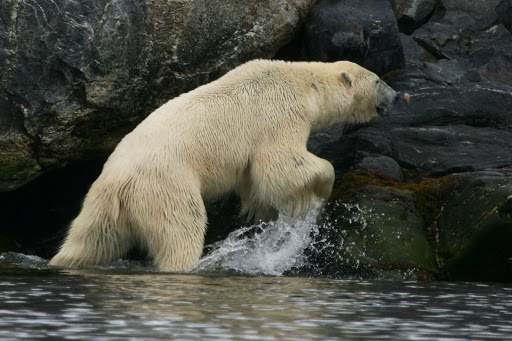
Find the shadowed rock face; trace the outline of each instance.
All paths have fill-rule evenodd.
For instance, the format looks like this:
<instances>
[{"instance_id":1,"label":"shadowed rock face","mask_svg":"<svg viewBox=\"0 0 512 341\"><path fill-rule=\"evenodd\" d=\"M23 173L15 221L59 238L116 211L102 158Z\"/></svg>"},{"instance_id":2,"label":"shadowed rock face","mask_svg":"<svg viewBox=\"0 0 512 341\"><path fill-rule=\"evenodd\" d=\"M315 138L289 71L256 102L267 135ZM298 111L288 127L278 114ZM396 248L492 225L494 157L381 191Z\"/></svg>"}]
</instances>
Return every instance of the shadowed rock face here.
<instances>
[{"instance_id":1,"label":"shadowed rock face","mask_svg":"<svg viewBox=\"0 0 512 341\"><path fill-rule=\"evenodd\" d=\"M0 3L0 126L0 191L11 190L25 184L47 170L65 165L73 161L95 158L109 153L121 138L152 110L173 97L218 77L230 69L249 59L271 57L279 47L291 39L298 25L305 16L313 1L270 0L257 3L249 1L211 1L207 0L185 1L103 0L88 2L60 0L24 1L5 0Z\"/></svg>"},{"instance_id":2,"label":"shadowed rock face","mask_svg":"<svg viewBox=\"0 0 512 341\"><path fill-rule=\"evenodd\" d=\"M322 61L350 60L381 75L404 66L403 50L400 41L396 20L390 2L377 0L359 1L342 1L320 0L308 16L305 27L305 38L306 54L308 59Z\"/></svg>"},{"instance_id":3,"label":"shadowed rock face","mask_svg":"<svg viewBox=\"0 0 512 341\"><path fill-rule=\"evenodd\" d=\"M511 281L512 277L512 222L512 173L509 169L505 170L475 172L458 176L446 190L445 204L437 219L437 225L439 237L438 253L443 261L441 265L452 280L463 280L468 279L484 281L488 280Z\"/></svg>"}]
</instances>

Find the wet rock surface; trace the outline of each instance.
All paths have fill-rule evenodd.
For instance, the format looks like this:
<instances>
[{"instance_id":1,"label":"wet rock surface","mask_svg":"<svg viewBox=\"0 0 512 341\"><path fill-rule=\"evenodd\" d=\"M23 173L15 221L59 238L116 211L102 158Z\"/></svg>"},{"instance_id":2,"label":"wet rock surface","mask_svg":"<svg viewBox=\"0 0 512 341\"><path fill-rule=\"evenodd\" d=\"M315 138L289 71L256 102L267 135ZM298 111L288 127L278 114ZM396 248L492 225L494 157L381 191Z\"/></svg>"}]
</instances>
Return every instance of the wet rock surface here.
<instances>
[{"instance_id":1,"label":"wet rock surface","mask_svg":"<svg viewBox=\"0 0 512 341\"><path fill-rule=\"evenodd\" d=\"M336 277L352 277L390 279L433 279L439 274L435 250L430 243L425 215L429 208L424 205L430 205L431 189L434 184L429 181L419 184L405 184L378 172L358 171L345 173L336 183L334 192L326 208L326 212L322 221L323 231L320 238L327 238L326 246L312 251L316 271Z\"/></svg>"}]
</instances>

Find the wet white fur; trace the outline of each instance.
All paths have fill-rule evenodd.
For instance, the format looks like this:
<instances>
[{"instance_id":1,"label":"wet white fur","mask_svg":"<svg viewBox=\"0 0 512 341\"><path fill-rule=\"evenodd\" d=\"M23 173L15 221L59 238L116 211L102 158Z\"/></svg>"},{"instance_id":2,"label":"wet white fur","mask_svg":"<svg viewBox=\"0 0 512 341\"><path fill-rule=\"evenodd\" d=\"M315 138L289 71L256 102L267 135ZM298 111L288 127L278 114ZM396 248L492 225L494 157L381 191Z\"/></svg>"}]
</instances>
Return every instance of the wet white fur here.
<instances>
[{"instance_id":1,"label":"wet white fur","mask_svg":"<svg viewBox=\"0 0 512 341\"><path fill-rule=\"evenodd\" d=\"M394 91L379 80L375 74L351 62L323 63L296 63L256 60L238 67L217 80L171 100L155 111L121 141L106 163L100 176L93 184L84 201L81 212L73 222L59 253L51 260L50 265L79 267L106 264L120 257L136 244L146 249L157 267L163 270L179 271L192 267L201 256L207 222L204 202L233 190L240 195L244 212L257 217L265 217L277 210L291 216L301 215L317 202L329 199L334 179L334 170L331 164L307 151L306 142L311 132L338 122L365 122L377 115L375 108L377 104L394 96Z\"/></svg>"}]
</instances>

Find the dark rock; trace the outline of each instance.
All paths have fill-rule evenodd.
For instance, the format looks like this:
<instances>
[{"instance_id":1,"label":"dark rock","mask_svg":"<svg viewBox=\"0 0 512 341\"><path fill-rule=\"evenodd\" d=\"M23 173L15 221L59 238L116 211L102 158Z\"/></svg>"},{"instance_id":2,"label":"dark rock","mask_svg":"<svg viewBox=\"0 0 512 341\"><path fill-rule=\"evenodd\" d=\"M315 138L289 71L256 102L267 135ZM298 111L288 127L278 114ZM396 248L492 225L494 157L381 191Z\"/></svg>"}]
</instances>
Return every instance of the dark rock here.
<instances>
[{"instance_id":1,"label":"dark rock","mask_svg":"<svg viewBox=\"0 0 512 341\"><path fill-rule=\"evenodd\" d=\"M449 23L456 23L462 26L462 27L477 30L484 30L495 24L497 20L496 9L501 0L482 0L478 1L468 0L443 0L442 3L446 9L446 13L443 19L444 22Z\"/></svg>"},{"instance_id":2,"label":"dark rock","mask_svg":"<svg viewBox=\"0 0 512 341\"><path fill-rule=\"evenodd\" d=\"M393 159L389 157L385 156L366 156L355 166L355 170L365 170L373 172L378 172L399 181L403 181L403 174L401 168L397 162Z\"/></svg>"},{"instance_id":3,"label":"dark rock","mask_svg":"<svg viewBox=\"0 0 512 341\"><path fill-rule=\"evenodd\" d=\"M435 254L426 237L424 222L422 218L413 213L413 198L410 192L404 191L394 191L389 188L378 186L371 195L362 196L357 199L360 217L360 226L343 231L343 244L339 256L345 268L366 272L380 278L387 277L393 271L399 271L398 276L408 275L413 277L414 271L420 270L432 273L436 272L436 265ZM347 218L354 220L354 216L348 216Z\"/></svg>"},{"instance_id":4,"label":"dark rock","mask_svg":"<svg viewBox=\"0 0 512 341\"><path fill-rule=\"evenodd\" d=\"M436 4L438 0L392 0L393 9L398 20L405 18L414 22L417 23L423 22L433 11Z\"/></svg>"},{"instance_id":5,"label":"dark rock","mask_svg":"<svg viewBox=\"0 0 512 341\"><path fill-rule=\"evenodd\" d=\"M18 252L21 250L20 249L13 237L10 234L3 232L1 233L0 234L0 254L1 254L5 252Z\"/></svg>"},{"instance_id":6,"label":"dark rock","mask_svg":"<svg viewBox=\"0 0 512 341\"><path fill-rule=\"evenodd\" d=\"M426 52L411 36L401 33L400 35L401 43L403 47L405 60L406 62L406 66L414 65L418 64L423 65L421 64L430 60Z\"/></svg>"},{"instance_id":7,"label":"dark rock","mask_svg":"<svg viewBox=\"0 0 512 341\"><path fill-rule=\"evenodd\" d=\"M476 35L472 42L471 50L468 56L469 69L479 76L479 81L487 81L500 83L512 86L512 34L501 25L496 25L482 33Z\"/></svg>"},{"instance_id":8,"label":"dark rock","mask_svg":"<svg viewBox=\"0 0 512 341\"><path fill-rule=\"evenodd\" d=\"M512 34L512 0L502 0L496 7L496 12L498 16L500 23L502 23Z\"/></svg>"},{"instance_id":9,"label":"dark rock","mask_svg":"<svg viewBox=\"0 0 512 341\"><path fill-rule=\"evenodd\" d=\"M414 31L411 36L402 35L401 39L407 66L393 75L389 82L397 81L407 83L409 88L438 84L451 85L457 85L474 82L493 82L508 85L512 85L512 34L507 30L509 3L494 0L478 2L464 0L446 1L436 7L429 21Z\"/></svg>"},{"instance_id":10,"label":"dark rock","mask_svg":"<svg viewBox=\"0 0 512 341\"><path fill-rule=\"evenodd\" d=\"M404 58L398 30L391 4L386 1L375 0L360 2L344 0L340 1L326 0L320 0L313 8L305 24L306 55L309 60L324 61L351 60L381 75L396 69L401 68L404 64Z\"/></svg>"},{"instance_id":11,"label":"dark rock","mask_svg":"<svg viewBox=\"0 0 512 341\"><path fill-rule=\"evenodd\" d=\"M424 211L431 211L430 203L436 204L433 200L424 198L430 187L435 187L435 182L427 181L428 185L420 184L405 184L394 179L375 172L361 171L345 173L336 184L321 225L321 240L314 243L310 251L310 257L314 265L313 270L326 276L339 277L346 277L402 279L436 278L438 271L435 251L430 243L426 229Z\"/></svg>"},{"instance_id":12,"label":"dark rock","mask_svg":"<svg viewBox=\"0 0 512 341\"><path fill-rule=\"evenodd\" d=\"M324 145L328 143L336 141L342 136L346 129L346 127L342 126L335 126L324 132L319 132L312 134L308 140L307 146L308 150L315 154L320 150L321 150Z\"/></svg>"},{"instance_id":13,"label":"dark rock","mask_svg":"<svg viewBox=\"0 0 512 341\"><path fill-rule=\"evenodd\" d=\"M420 39L412 39L407 36L401 36L408 65L403 69L395 73L387 80L389 84L397 89L410 91L419 87L442 85L454 85L459 87L466 83L485 82L491 82L512 85L512 35L502 26L494 26L486 31L473 35L470 46L465 53L458 55L452 55L444 50L443 46L434 46Z\"/></svg>"},{"instance_id":14,"label":"dark rock","mask_svg":"<svg viewBox=\"0 0 512 341\"><path fill-rule=\"evenodd\" d=\"M470 173L458 173L435 179L422 179L417 183L404 183L374 172L363 171L346 173L336 183L331 201L327 206L322 228L322 241L317 241L311 251L311 257L317 267L315 271L334 277L355 276L365 278L386 278L443 279L473 281L512 281L512 248L512 169L508 169L479 171Z\"/></svg>"},{"instance_id":15,"label":"dark rock","mask_svg":"<svg viewBox=\"0 0 512 341\"><path fill-rule=\"evenodd\" d=\"M438 0L392 0L393 9L394 9L400 31L409 34L426 22L433 11Z\"/></svg>"},{"instance_id":16,"label":"dark rock","mask_svg":"<svg viewBox=\"0 0 512 341\"><path fill-rule=\"evenodd\" d=\"M328 143L319 151L320 155L330 160L334 164L338 177L360 159L358 155L362 153L387 156L393 159L402 167L416 173L428 173L438 175L443 175L455 172L483 170L489 168L500 168L512 166L512 88L498 84L486 83L475 83L462 86L441 86L415 89L411 94L410 104L401 102L390 115L376 120L369 126L360 129L342 137L338 142Z\"/></svg>"},{"instance_id":17,"label":"dark rock","mask_svg":"<svg viewBox=\"0 0 512 341\"><path fill-rule=\"evenodd\" d=\"M423 35L414 38L417 43L435 59L441 59L435 64L427 63L416 68L414 72L418 72L428 79L448 84L458 84L466 82L479 82L488 81L512 85L512 35L500 24L492 27L485 31L474 34L463 43L460 37L452 36L452 43L439 44L435 43L436 39L431 35ZM425 58L409 45L405 54L411 59L410 65L418 62ZM437 74L432 73L431 69L437 69Z\"/></svg>"},{"instance_id":18,"label":"dark rock","mask_svg":"<svg viewBox=\"0 0 512 341\"><path fill-rule=\"evenodd\" d=\"M512 280L512 274L510 267L509 260L512 256L512 194L512 170L501 170L499 171L486 171L460 175L449 187L446 191L445 204L438 218L437 223L439 238L439 255L443 262L442 266L449 279L458 280L498 281Z\"/></svg>"},{"instance_id":19,"label":"dark rock","mask_svg":"<svg viewBox=\"0 0 512 341\"><path fill-rule=\"evenodd\" d=\"M7 0L0 3L0 106L0 191L11 190L25 184L47 170L65 165L74 161L106 156L122 137L155 108L175 96L216 78L241 63L250 59L270 57L291 38L314 1L269 0L257 5L250 1L214 1L204 0L186 1L102 0L93 2L41 0L34 7L30 2Z\"/></svg>"},{"instance_id":20,"label":"dark rock","mask_svg":"<svg viewBox=\"0 0 512 341\"><path fill-rule=\"evenodd\" d=\"M487 48L499 47L504 43L506 48L510 42L503 42L505 35L501 33L496 34L496 28L492 28L501 21L496 13L499 0L476 1L466 0L450 0L448 1L443 1L443 6L437 10L438 15L433 16L431 20L413 33L412 35L416 41L438 59L454 59L465 57L469 54L475 52L475 42L482 41ZM477 44L478 48L482 48L481 44Z\"/></svg>"}]
</instances>

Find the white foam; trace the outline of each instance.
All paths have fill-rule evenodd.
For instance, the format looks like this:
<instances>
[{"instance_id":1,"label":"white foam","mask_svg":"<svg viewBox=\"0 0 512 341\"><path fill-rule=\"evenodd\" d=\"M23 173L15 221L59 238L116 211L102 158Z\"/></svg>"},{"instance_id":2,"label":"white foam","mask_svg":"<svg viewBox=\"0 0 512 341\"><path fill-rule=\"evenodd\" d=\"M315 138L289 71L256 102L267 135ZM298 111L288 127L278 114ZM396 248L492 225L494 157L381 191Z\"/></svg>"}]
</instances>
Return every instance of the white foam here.
<instances>
[{"instance_id":1,"label":"white foam","mask_svg":"<svg viewBox=\"0 0 512 341\"><path fill-rule=\"evenodd\" d=\"M275 222L257 224L249 227L243 227L231 233L225 240L215 244L209 254L202 258L191 272L216 271L234 271L240 273L254 275L265 275L280 276L286 271L307 261L304 252L312 241L312 235L317 231L316 220L320 207L313 209L303 218L292 218L281 215Z\"/></svg>"}]
</instances>

